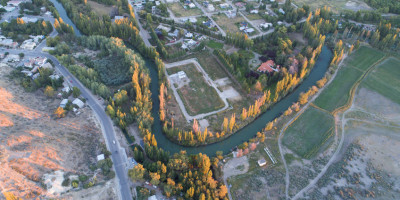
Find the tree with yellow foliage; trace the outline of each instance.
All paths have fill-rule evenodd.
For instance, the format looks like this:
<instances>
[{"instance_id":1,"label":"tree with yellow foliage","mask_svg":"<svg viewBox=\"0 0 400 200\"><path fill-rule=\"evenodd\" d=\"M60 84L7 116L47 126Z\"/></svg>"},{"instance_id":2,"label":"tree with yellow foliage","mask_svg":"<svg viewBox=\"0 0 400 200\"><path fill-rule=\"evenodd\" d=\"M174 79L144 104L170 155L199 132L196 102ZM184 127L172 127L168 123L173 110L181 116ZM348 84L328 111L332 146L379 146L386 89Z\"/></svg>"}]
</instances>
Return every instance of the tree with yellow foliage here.
<instances>
[{"instance_id":1,"label":"tree with yellow foliage","mask_svg":"<svg viewBox=\"0 0 400 200\"><path fill-rule=\"evenodd\" d=\"M58 107L54 112L54 114L55 114L57 118L61 118L65 117L66 113L66 112L62 107Z\"/></svg>"}]
</instances>

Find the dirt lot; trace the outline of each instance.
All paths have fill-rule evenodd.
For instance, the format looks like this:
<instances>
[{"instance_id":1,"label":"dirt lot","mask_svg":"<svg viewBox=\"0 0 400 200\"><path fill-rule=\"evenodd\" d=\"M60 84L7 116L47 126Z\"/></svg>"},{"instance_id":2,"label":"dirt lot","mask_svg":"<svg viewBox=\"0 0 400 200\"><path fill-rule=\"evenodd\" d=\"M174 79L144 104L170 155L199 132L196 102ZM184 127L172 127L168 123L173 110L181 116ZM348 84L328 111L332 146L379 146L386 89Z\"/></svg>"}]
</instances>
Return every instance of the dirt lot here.
<instances>
[{"instance_id":1,"label":"dirt lot","mask_svg":"<svg viewBox=\"0 0 400 200\"><path fill-rule=\"evenodd\" d=\"M100 4L96 2L92 1L88 0L90 1L87 1L88 3L94 11L95 12L100 15L102 16L103 15L109 15L112 9L112 6L107 6L103 4Z\"/></svg>"},{"instance_id":2,"label":"dirt lot","mask_svg":"<svg viewBox=\"0 0 400 200\"><path fill-rule=\"evenodd\" d=\"M242 16L238 15L237 16L233 18L228 18L225 14L222 14L218 15L214 15L213 17L217 24L220 25L223 30L233 33L240 32L239 26L235 23L245 22L246 21Z\"/></svg>"},{"instance_id":3,"label":"dirt lot","mask_svg":"<svg viewBox=\"0 0 400 200\"><path fill-rule=\"evenodd\" d=\"M355 11L362 10L372 10L366 3L361 0L350 0L352 1L346 0L337 0L333 1L329 0L317 0L319 1L311 0L297 0L292 2L294 3L300 7L304 5L308 5L313 9L315 9L320 8L324 6L328 6L334 10L334 11L338 11L346 9Z\"/></svg>"},{"instance_id":4,"label":"dirt lot","mask_svg":"<svg viewBox=\"0 0 400 200\"><path fill-rule=\"evenodd\" d=\"M203 14L201 10L198 8L186 9L179 3L170 3L172 4L167 4L168 8L173 12L176 17L183 17L199 15Z\"/></svg>"},{"instance_id":5,"label":"dirt lot","mask_svg":"<svg viewBox=\"0 0 400 200\"><path fill-rule=\"evenodd\" d=\"M61 100L46 98L41 90L31 93L26 92L18 84L6 77L12 70L10 67L0 67L0 120L1 124L0 145L0 185L3 190L12 192L17 196L27 199L34 198L59 198L59 192L63 192L68 188L54 190L59 186L59 181L56 176L50 179L54 184L49 183L47 190L43 187L45 174L51 174L55 171L59 171L71 174L94 174L89 169L89 165L96 162L96 156L99 151L99 144L103 141L101 132L97 122L91 110L87 107L81 108L81 114L77 116L71 112L64 118L60 119L54 119L52 115L53 111L57 108ZM83 194L87 190L81 190ZM49 187L54 186L52 190Z\"/></svg>"}]
</instances>

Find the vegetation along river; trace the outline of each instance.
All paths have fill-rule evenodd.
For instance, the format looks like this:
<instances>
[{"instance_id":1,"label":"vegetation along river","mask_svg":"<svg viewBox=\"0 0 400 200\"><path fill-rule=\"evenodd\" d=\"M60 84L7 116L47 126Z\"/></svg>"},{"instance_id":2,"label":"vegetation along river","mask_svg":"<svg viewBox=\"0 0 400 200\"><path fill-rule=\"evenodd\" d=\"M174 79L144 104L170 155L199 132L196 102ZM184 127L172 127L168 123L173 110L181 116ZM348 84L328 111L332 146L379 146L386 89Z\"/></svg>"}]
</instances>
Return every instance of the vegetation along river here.
<instances>
[{"instance_id":1,"label":"vegetation along river","mask_svg":"<svg viewBox=\"0 0 400 200\"><path fill-rule=\"evenodd\" d=\"M204 153L210 156L214 155L216 151L223 151L224 154L229 153L232 148L254 137L257 133L263 129L268 122L273 120L290 107L293 103L297 101L301 92L305 92L319 80L324 77L324 75L328 68L332 57L332 52L325 46L324 46L318 59L314 67L307 78L292 92L262 114L252 122L223 141L203 146L195 147L185 147L172 142L162 133L162 128L159 115L159 87L157 70L154 62L148 59L144 59L149 70L151 79L150 89L152 93L153 107L152 113L154 118L154 123L152 129L158 144L158 146L172 153L178 152L181 150L185 150L190 154ZM60 3L55 0L50 0L55 6L64 22L72 26L74 28L76 36L81 36L79 31L66 14L66 12Z\"/></svg>"}]
</instances>

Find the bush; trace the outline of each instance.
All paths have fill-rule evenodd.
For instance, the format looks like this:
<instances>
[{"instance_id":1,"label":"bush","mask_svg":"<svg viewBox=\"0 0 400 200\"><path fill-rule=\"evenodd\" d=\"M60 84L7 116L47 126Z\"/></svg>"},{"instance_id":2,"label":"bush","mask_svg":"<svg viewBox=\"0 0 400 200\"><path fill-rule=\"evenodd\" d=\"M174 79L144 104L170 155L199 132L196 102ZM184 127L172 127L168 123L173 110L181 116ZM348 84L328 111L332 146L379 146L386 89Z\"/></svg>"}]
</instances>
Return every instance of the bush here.
<instances>
[{"instance_id":1,"label":"bush","mask_svg":"<svg viewBox=\"0 0 400 200\"><path fill-rule=\"evenodd\" d=\"M79 186L79 182L77 180L73 180L71 183L71 185L73 188L77 188Z\"/></svg>"},{"instance_id":2,"label":"bush","mask_svg":"<svg viewBox=\"0 0 400 200\"><path fill-rule=\"evenodd\" d=\"M71 179L67 178L63 180L65 181L62 182L62 186L67 187L69 184L70 186L70 180Z\"/></svg>"},{"instance_id":3,"label":"bush","mask_svg":"<svg viewBox=\"0 0 400 200\"><path fill-rule=\"evenodd\" d=\"M88 177L85 175L80 175L79 177L79 181L82 182L84 182L88 180Z\"/></svg>"}]
</instances>

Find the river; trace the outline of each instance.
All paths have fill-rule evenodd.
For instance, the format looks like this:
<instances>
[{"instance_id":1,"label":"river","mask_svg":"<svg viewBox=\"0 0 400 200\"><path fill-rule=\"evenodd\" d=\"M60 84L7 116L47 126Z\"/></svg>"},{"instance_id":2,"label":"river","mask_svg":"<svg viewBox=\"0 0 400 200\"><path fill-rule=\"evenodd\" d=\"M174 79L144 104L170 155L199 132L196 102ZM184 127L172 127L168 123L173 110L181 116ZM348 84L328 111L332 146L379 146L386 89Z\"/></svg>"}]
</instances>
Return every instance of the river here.
<instances>
[{"instance_id":1,"label":"river","mask_svg":"<svg viewBox=\"0 0 400 200\"><path fill-rule=\"evenodd\" d=\"M190 154L204 153L210 156L215 155L215 151L223 151L225 155L230 152L232 148L239 145L255 136L260 131L264 128L267 123L273 120L290 107L293 103L297 101L301 92L305 92L319 80L324 77L332 58L332 52L325 46L323 46L321 53L308 77L293 91L288 95L262 114L252 122L223 141L199 147L185 147L172 142L162 133L162 128L159 116L159 86L157 70L154 62L148 59L145 59L146 66L149 70L151 79L150 89L152 93L153 106L152 113L154 119L154 123L152 127L152 131L155 135L158 145L158 146L171 153L175 153L181 150L186 150ZM82 36L79 31L69 18L61 4L54 0L50 0L55 6L64 22L72 26L74 28L76 36Z\"/></svg>"}]
</instances>

